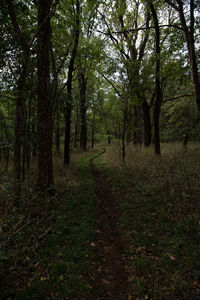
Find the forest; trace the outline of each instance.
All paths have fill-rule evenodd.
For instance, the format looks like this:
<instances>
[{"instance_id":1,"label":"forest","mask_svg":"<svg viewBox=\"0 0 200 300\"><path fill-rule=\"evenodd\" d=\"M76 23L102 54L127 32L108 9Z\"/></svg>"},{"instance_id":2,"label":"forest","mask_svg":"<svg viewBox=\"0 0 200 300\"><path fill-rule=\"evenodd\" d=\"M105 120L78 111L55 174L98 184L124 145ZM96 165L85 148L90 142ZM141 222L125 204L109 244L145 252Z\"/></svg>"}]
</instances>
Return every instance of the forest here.
<instances>
[{"instance_id":1,"label":"forest","mask_svg":"<svg viewBox=\"0 0 200 300\"><path fill-rule=\"evenodd\" d=\"M0 258L0 300L53 299L89 300L108 299L118 300L200 299L200 173L200 0L0 0Z\"/></svg>"}]
</instances>

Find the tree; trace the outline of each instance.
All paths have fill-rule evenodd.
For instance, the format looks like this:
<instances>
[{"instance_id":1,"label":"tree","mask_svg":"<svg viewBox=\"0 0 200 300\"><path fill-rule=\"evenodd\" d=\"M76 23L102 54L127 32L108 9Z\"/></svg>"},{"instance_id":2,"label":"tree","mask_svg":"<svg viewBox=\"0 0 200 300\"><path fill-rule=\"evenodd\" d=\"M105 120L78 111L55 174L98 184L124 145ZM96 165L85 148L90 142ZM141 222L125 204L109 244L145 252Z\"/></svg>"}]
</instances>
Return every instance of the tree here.
<instances>
[{"instance_id":1,"label":"tree","mask_svg":"<svg viewBox=\"0 0 200 300\"><path fill-rule=\"evenodd\" d=\"M78 46L80 33L80 4L79 0L77 0L76 3L75 19L74 34L74 38L72 51L68 69L67 90L67 101L65 111L65 134L64 155L64 164L69 164L70 162L70 146L71 126L71 119L72 99L72 83L73 75L75 60L77 53Z\"/></svg>"},{"instance_id":2,"label":"tree","mask_svg":"<svg viewBox=\"0 0 200 300\"><path fill-rule=\"evenodd\" d=\"M15 132L14 155L14 190L16 198L16 204L19 205L19 201L18 200L21 196L21 149L23 133L24 123L24 118L23 120L24 112L25 90L26 77L27 77L28 60L30 55L30 49L33 43L34 38L27 40L26 35L26 31L22 32L17 18L15 7L12 0L7 0L6 3L7 3L8 11L12 24L12 28L21 51L21 64L20 73L17 80L17 87L16 110Z\"/></svg>"},{"instance_id":3,"label":"tree","mask_svg":"<svg viewBox=\"0 0 200 300\"><path fill-rule=\"evenodd\" d=\"M165 0L165 2L169 4L178 13L181 25L181 29L179 26L179 29L183 30L184 33L187 46L190 65L192 82L193 83L194 95L196 102L196 103L198 110L198 122L200 119L200 84L198 71L198 67L196 54L195 47L195 7L198 3L197 0L195 4L195 0L190 0L189 3L185 1L181 0L177 0L173 1L169 0ZM188 15L185 11L185 7L189 8L189 17ZM189 19L188 23L187 19Z\"/></svg>"},{"instance_id":4,"label":"tree","mask_svg":"<svg viewBox=\"0 0 200 300\"><path fill-rule=\"evenodd\" d=\"M38 86L38 188L42 191L49 187L53 184L53 174L52 151L52 106L50 90L50 50L51 32L50 17L52 1L50 0L39 0L38 5L38 28L41 28L38 35L37 42L38 40L37 57L37 64Z\"/></svg>"},{"instance_id":5,"label":"tree","mask_svg":"<svg viewBox=\"0 0 200 300\"><path fill-rule=\"evenodd\" d=\"M162 100L161 86L160 79L160 56L161 52L160 45L160 33L159 24L158 20L157 13L154 6L151 1L149 1L149 5L152 15L155 28L155 52L156 58L155 79L155 95L154 116L154 135L155 153L159 155L160 155L160 135L159 126L160 112Z\"/></svg>"}]
</instances>

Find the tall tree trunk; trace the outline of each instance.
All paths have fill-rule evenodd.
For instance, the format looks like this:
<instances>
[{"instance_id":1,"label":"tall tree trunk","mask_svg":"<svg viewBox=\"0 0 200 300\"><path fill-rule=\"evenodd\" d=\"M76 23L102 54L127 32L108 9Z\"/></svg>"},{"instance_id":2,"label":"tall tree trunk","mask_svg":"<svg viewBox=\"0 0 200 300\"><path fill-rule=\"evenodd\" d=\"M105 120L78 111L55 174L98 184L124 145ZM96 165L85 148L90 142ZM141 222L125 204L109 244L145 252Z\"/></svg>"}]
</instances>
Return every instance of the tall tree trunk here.
<instances>
[{"instance_id":1,"label":"tall tree trunk","mask_svg":"<svg viewBox=\"0 0 200 300\"><path fill-rule=\"evenodd\" d=\"M64 164L67 165L70 163L70 145L71 127L71 102L70 104L68 100L65 110L65 133L64 150Z\"/></svg>"},{"instance_id":2,"label":"tall tree trunk","mask_svg":"<svg viewBox=\"0 0 200 300\"><path fill-rule=\"evenodd\" d=\"M37 146L36 131L36 127L35 120L33 120L32 125L31 131L32 141L32 157L36 157L37 155Z\"/></svg>"},{"instance_id":3,"label":"tall tree trunk","mask_svg":"<svg viewBox=\"0 0 200 300\"><path fill-rule=\"evenodd\" d=\"M78 147L77 146L77 142L78 132L78 123L79 115L78 104L77 102L76 112L76 116L75 127L74 142L74 148Z\"/></svg>"},{"instance_id":4,"label":"tall tree trunk","mask_svg":"<svg viewBox=\"0 0 200 300\"><path fill-rule=\"evenodd\" d=\"M126 148L125 141L126 127L126 116L124 112L123 124L122 139L122 156L123 162L125 162L126 154Z\"/></svg>"},{"instance_id":5,"label":"tall tree trunk","mask_svg":"<svg viewBox=\"0 0 200 300\"><path fill-rule=\"evenodd\" d=\"M56 122L55 137L55 144L57 151L60 151L60 127L59 112L59 107L57 108L58 110L56 116Z\"/></svg>"},{"instance_id":6,"label":"tall tree trunk","mask_svg":"<svg viewBox=\"0 0 200 300\"><path fill-rule=\"evenodd\" d=\"M150 145L151 145L151 140L152 136L151 129L151 120L150 111L150 107L146 100L144 100L142 105L143 113L143 120L144 136L144 146L147 147Z\"/></svg>"},{"instance_id":7,"label":"tall tree trunk","mask_svg":"<svg viewBox=\"0 0 200 300\"><path fill-rule=\"evenodd\" d=\"M80 146L83 151L86 151L87 147L87 130L86 113L87 109L86 108L86 87L87 85L84 73L83 72L80 76L79 80L80 94L80 107L81 125L80 142Z\"/></svg>"},{"instance_id":8,"label":"tall tree trunk","mask_svg":"<svg viewBox=\"0 0 200 300\"><path fill-rule=\"evenodd\" d=\"M122 138L122 156L123 162L125 162L126 156L126 146L125 141L126 133L127 125L128 109L128 101L126 101L125 108L123 114L123 123Z\"/></svg>"},{"instance_id":9,"label":"tall tree trunk","mask_svg":"<svg viewBox=\"0 0 200 300\"><path fill-rule=\"evenodd\" d=\"M50 17L46 17L50 14L50 10L52 1L50 0L38 0L38 27L41 27L38 37L37 69L38 77L38 188L42 191L53 184L53 173L52 150L52 107L50 91L50 56L49 58L50 46L51 34ZM44 24L45 18L46 20Z\"/></svg>"},{"instance_id":10,"label":"tall tree trunk","mask_svg":"<svg viewBox=\"0 0 200 300\"><path fill-rule=\"evenodd\" d=\"M155 154L161 155L160 146L160 131L159 126L160 114L162 98L161 88L160 79L160 33L158 20L156 11L152 3L150 2L149 1L149 5L153 18L155 29L156 38L155 43L156 65L156 71L155 75L156 79L155 96L154 115L153 114L154 122L154 138Z\"/></svg>"},{"instance_id":11,"label":"tall tree trunk","mask_svg":"<svg viewBox=\"0 0 200 300\"><path fill-rule=\"evenodd\" d=\"M133 121L134 120L133 115L133 107L134 106L130 105L128 110L127 117L127 129L126 140L127 144L131 142L132 135Z\"/></svg>"},{"instance_id":12,"label":"tall tree trunk","mask_svg":"<svg viewBox=\"0 0 200 300\"><path fill-rule=\"evenodd\" d=\"M111 139L110 132L108 129L107 133L108 141L108 145L112 144L111 143Z\"/></svg>"},{"instance_id":13,"label":"tall tree trunk","mask_svg":"<svg viewBox=\"0 0 200 300\"><path fill-rule=\"evenodd\" d=\"M172 7L178 12L181 23L182 28L184 32L187 46L190 63L191 75L193 85L194 95L195 98L198 111L198 121L200 121L200 82L198 70L197 57L195 50L194 31L194 26L195 22L194 11L195 7L194 0L190 0L189 4L190 10L190 24L188 27L187 22L184 13L183 1L181 0L176 0L176 2L174 2L170 0L165 0L165 2L169 4Z\"/></svg>"},{"instance_id":14,"label":"tall tree trunk","mask_svg":"<svg viewBox=\"0 0 200 300\"><path fill-rule=\"evenodd\" d=\"M190 63L191 75L193 86L194 94L197 106L199 116L198 117L199 122L200 120L200 85L198 69L197 60L195 51L194 30L194 0L190 0L190 28L188 29L184 14L183 6L183 2L179 0L178 2L179 10L179 14L182 26L183 27L187 45Z\"/></svg>"},{"instance_id":15,"label":"tall tree trunk","mask_svg":"<svg viewBox=\"0 0 200 300\"><path fill-rule=\"evenodd\" d=\"M18 22L14 4L12 0L7 0L6 2L14 33L15 33L16 40L22 51L22 59L21 72L17 84L18 91L18 95L16 101L16 112L15 131L14 154L14 191L16 198L16 205L20 205L19 200L21 196L21 149L23 133L23 123L24 103L25 95L24 95L27 72L28 61L30 53L30 46L27 42L25 34L22 32Z\"/></svg>"},{"instance_id":16,"label":"tall tree trunk","mask_svg":"<svg viewBox=\"0 0 200 300\"><path fill-rule=\"evenodd\" d=\"M19 200L21 196L21 173L22 169L21 162L21 151L22 141L24 129L24 104L25 98L24 94L25 90L25 84L27 72L28 54L29 53L24 57L24 61L22 67L22 71L19 78L18 83L18 96L16 100L16 111L15 132L14 153L14 191L16 198L15 204L18 206L20 205Z\"/></svg>"},{"instance_id":17,"label":"tall tree trunk","mask_svg":"<svg viewBox=\"0 0 200 300\"><path fill-rule=\"evenodd\" d=\"M93 110L93 112L92 127L92 137L91 146L93 150L94 146L94 144L95 140L94 142L95 136L95 115Z\"/></svg>"},{"instance_id":18,"label":"tall tree trunk","mask_svg":"<svg viewBox=\"0 0 200 300\"><path fill-rule=\"evenodd\" d=\"M77 0L76 3L76 26L74 36L74 44L68 70L67 92L67 102L65 114L65 133L64 154L64 164L69 164L70 162L70 146L71 126L71 115L72 95L72 84L74 65L77 51L79 39L80 31L80 5L79 0Z\"/></svg>"},{"instance_id":19,"label":"tall tree trunk","mask_svg":"<svg viewBox=\"0 0 200 300\"><path fill-rule=\"evenodd\" d=\"M134 145L137 145L142 143L142 135L141 120L140 121L141 117L140 115L141 113L141 107L139 104L138 106L134 106L134 128L133 139Z\"/></svg>"},{"instance_id":20,"label":"tall tree trunk","mask_svg":"<svg viewBox=\"0 0 200 300\"><path fill-rule=\"evenodd\" d=\"M31 146L30 148L31 138L30 128L31 118L32 102L31 96L29 100L28 112L28 116L27 131L27 139L26 148L27 146L26 153L26 166L28 170L30 167L30 152Z\"/></svg>"},{"instance_id":21,"label":"tall tree trunk","mask_svg":"<svg viewBox=\"0 0 200 300\"><path fill-rule=\"evenodd\" d=\"M19 95L17 99L16 100L16 112L15 131L14 154L14 191L16 198L16 203L15 203L18 207L19 203L19 199L21 196L21 146L22 142L23 124L23 111L24 99L23 95L24 93L23 88L24 90L24 86L18 85Z\"/></svg>"},{"instance_id":22,"label":"tall tree trunk","mask_svg":"<svg viewBox=\"0 0 200 300\"><path fill-rule=\"evenodd\" d=\"M26 180L25 179L26 173L26 161L27 145L27 111L25 101L24 103L24 107L23 124L23 137L22 158L22 181Z\"/></svg>"}]
</instances>

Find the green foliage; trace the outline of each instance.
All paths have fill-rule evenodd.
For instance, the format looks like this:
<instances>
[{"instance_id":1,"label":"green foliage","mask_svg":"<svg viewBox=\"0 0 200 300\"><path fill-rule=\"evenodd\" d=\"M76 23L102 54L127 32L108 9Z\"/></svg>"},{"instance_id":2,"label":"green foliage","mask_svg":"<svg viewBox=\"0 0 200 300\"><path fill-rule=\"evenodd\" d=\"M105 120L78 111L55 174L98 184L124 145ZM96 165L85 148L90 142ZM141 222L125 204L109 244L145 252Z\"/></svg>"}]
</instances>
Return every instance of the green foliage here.
<instances>
[{"instance_id":1,"label":"green foliage","mask_svg":"<svg viewBox=\"0 0 200 300\"><path fill-rule=\"evenodd\" d=\"M162 137L163 141L183 141L185 136L188 135L190 140L194 140L198 141L200 138L199 129L199 125L195 123L197 112L195 104L191 104L191 99L189 98L190 99L185 99L177 101L175 101L169 105L165 111L164 119L162 120L166 120L162 124Z\"/></svg>"}]
</instances>

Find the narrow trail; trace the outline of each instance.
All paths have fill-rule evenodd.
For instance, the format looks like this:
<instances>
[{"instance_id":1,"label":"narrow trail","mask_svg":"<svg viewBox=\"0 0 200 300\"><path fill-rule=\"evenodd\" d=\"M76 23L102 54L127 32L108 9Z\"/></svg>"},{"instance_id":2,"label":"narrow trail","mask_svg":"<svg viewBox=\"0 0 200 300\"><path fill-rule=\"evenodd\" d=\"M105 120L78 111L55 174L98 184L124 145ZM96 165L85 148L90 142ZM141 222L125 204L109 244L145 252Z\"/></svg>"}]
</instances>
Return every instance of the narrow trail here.
<instances>
[{"instance_id":1,"label":"narrow trail","mask_svg":"<svg viewBox=\"0 0 200 300\"><path fill-rule=\"evenodd\" d=\"M91 283L94 293L91 299L106 299L115 300L128 299L127 288L127 281L125 269L125 262L123 258L124 243L121 237L119 229L117 227L119 216L119 212L112 190L106 177L98 170L93 162L96 158L106 152L104 151L90 160L90 165L94 178L95 190L98 201L98 206L97 221L98 227L95 238L95 243L96 257L91 261L90 274Z\"/></svg>"}]
</instances>

